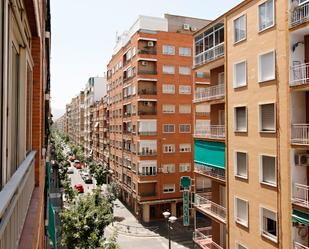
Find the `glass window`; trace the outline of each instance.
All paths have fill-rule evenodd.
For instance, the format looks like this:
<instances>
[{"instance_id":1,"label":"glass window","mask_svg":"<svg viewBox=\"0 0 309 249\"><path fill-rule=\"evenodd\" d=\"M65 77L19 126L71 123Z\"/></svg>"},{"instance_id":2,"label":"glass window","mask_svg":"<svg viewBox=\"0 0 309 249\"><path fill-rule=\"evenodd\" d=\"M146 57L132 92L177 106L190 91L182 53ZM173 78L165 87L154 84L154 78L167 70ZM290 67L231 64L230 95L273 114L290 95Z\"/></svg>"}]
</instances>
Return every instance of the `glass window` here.
<instances>
[{"instance_id":1,"label":"glass window","mask_svg":"<svg viewBox=\"0 0 309 249\"><path fill-rule=\"evenodd\" d=\"M165 104L161 107L163 108L163 113L175 113L175 105L169 104Z\"/></svg>"},{"instance_id":2,"label":"glass window","mask_svg":"<svg viewBox=\"0 0 309 249\"><path fill-rule=\"evenodd\" d=\"M162 87L162 92L165 94L174 94L175 92L175 85L173 84L163 84Z\"/></svg>"},{"instance_id":3,"label":"glass window","mask_svg":"<svg viewBox=\"0 0 309 249\"><path fill-rule=\"evenodd\" d=\"M246 18L244 14L243 16L241 16L235 20L234 21L234 41L235 43L245 39L246 37Z\"/></svg>"},{"instance_id":4,"label":"glass window","mask_svg":"<svg viewBox=\"0 0 309 249\"><path fill-rule=\"evenodd\" d=\"M261 208L261 232L263 236L276 242L277 242L277 213L273 211L269 210L265 208Z\"/></svg>"},{"instance_id":5,"label":"glass window","mask_svg":"<svg viewBox=\"0 0 309 249\"><path fill-rule=\"evenodd\" d=\"M162 49L163 49L162 53L166 55L175 55L175 47L170 45L163 45Z\"/></svg>"},{"instance_id":6,"label":"glass window","mask_svg":"<svg viewBox=\"0 0 309 249\"><path fill-rule=\"evenodd\" d=\"M247 111L246 107L236 107L235 110L235 131L238 132L246 132L247 130Z\"/></svg>"},{"instance_id":7,"label":"glass window","mask_svg":"<svg viewBox=\"0 0 309 249\"><path fill-rule=\"evenodd\" d=\"M181 124L180 123L179 128L180 133L190 133L191 131L191 125L189 124Z\"/></svg>"},{"instance_id":8,"label":"glass window","mask_svg":"<svg viewBox=\"0 0 309 249\"><path fill-rule=\"evenodd\" d=\"M191 94L191 86L189 85L180 85L179 88L179 94Z\"/></svg>"},{"instance_id":9,"label":"glass window","mask_svg":"<svg viewBox=\"0 0 309 249\"><path fill-rule=\"evenodd\" d=\"M180 47L179 50L179 55L182 56L191 56L191 48L185 47Z\"/></svg>"},{"instance_id":10,"label":"glass window","mask_svg":"<svg viewBox=\"0 0 309 249\"><path fill-rule=\"evenodd\" d=\"M163 133L175 133L175 125L173 124L164 124L163 127Z\"/></svg>"},{"instance_id":11,"label":"glass window","mask_svg":"<svg viewBox=\"0 0 309 249\"><path fill-rule=\"evenodd\" d=\"M267 81L276 79L275 78L275 52L273 51L259 56L259 82Z\"/></svg>"},{"instance_id":12,"label":"glass window","mask_svg":"<svg viewBox=\"0 0 309 249\"><path fill-rule=\"evenodd\" d=\"M276 186L276 158L272 156L261 155L261 182L267 184Z\"/></svg>"},{"instance_id":13,"label":"glass window","mask_svg":"<svg viewBox=\"0 0 309 249\"><path fill-rule=\"evenodd\" d=\"M175 184L164 184L163 187L163 192L166 193L170 193L175 192Z\"/></svg>"},{"instance_id":14,"label":"glass window","mask_svg":"<svg viewBox=\"0 0 309 249\"><path fill-rule=\"evenodd\" d=\"M163 152L166 153L175 153L175 145L173 144L164 144L163 147Z\"/></svg>"},{"instance_id":15,"label":"glass window","mask_svg":"<svg viewBox=\"0 0 309 249\"><path fill-rule=\"evenodd\" d=\"M191 105L189 104L180 104L179 107L179 113L186 114L190 114L191 112Z\"/></svg>"},{"instance_id":16,"label":"glass window","mask_svg":"<svg viewBox=\"0 0 309 249\"><path fill-rule=\"evenodd\" d=\"M246 61L242 61L244 62L241 62L234 64L234 75L233 80L234 80L233 84L234 88L241 87L247 85L247 79L246 72L247 70L246 65Z\"/></svg>"},{"instance_id":17,"label":"glass window","mask_svg":"<svg viewBox=\"0 0 309 249\"><path fill-rule=\"evenodd\" d=\"M180 152L191 152L191 144L180 144L179 146Z\"/></svg>"},{"instance_id":18,"label":"glass window","mask_svg":"<svg viewBox=\"0 0 309 249\"><path fill-rule=\"evenodd\" d=\"M235 221L240 224L247 227L248 225L248 202L239 198L235 197Z\"/></svg>"},{"instance_id":19,"label":"glass window","mask_svg":"<svg viewBox=\"0 0 309 249\"><path fill-rule=\"evenodd\" d=\"M175 74L175 67L172 65L163 65L163 73L166 74Z\"/></svg>"},{"instance_id":20,"label":"glass window","mask_svg":"<svg viewBox=\"0 0 309 249\"><path fill-rule=\"evenodd\" d=\"M274 132L276 131L275 118L275 104L271 103L272 104L266 104L260 105L260 131L263 132Z\"/></svg>"},{"instance_id":21,"label":"glass window","mask_svg":"<svg viewBox=\"0 0 309 249\"><path fill-rule=\"evenodd\" d=\"M27 105L26 124L26 148L27 152L30 152L32 148L32 71L28 64L27 69L27 101L26 105Z\"/></svg>"},{"instance_id":22,"label":"glass window","mask_svg":"<svg viewBox=\"0 0 309 249\"><path fill-rule=\"evenodd\" d=\"M269 0L263 3L264 4L259 5L259 31L262 31L268 28L273 26L275 21L274 20L274 0Z\"/></svg>"},{"instance_id":23,"label":"glass window","mask_svg":"<svg viewBox=\"0 0 309 249\"><path fill-rule=\"evenodd\" d=\"M191 71L190 67L180 66L179 67L179 74L182 75L191 75Z\"/></svg>"},{"instance_id":24,"label":"glass window","mask_svg":"<svg viewBox=\"0 0 309 249\"><path fill-rule=\"evenodd\" d=\"M191 172L191 164L189 163L180 163L179 166L179 172Z\"/></svg>"},{"instance_id":25,"label":"glass window","mask_svg":"<svg viewBox=\"0 0 309 249\"><path fill-rule=\"evenodd\" d=\"M247 178L247 173L248 175L247 168L247 164L248 162L247 157L247 153L243 152L235 152L235 175L242 178Z\"/></svg>"},{"instance_id":26,"label":"glass window","mask_svg":"<svg viewBox=\"0 0 309 249\"><path fill-rule=\"evenodd\" d=\"M175 164L163 164L162 167L162 172L165 173L175 173Z\"/></svg>"}]
</instances>

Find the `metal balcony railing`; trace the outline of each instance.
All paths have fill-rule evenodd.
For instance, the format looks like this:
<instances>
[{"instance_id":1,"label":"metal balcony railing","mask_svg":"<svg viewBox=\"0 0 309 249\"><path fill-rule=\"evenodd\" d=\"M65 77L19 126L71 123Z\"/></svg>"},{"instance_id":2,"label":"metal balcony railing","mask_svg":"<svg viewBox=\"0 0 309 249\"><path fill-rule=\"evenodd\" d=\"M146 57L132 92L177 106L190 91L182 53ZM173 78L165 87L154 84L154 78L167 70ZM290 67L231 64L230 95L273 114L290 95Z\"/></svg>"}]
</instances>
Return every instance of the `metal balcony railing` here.
<instances>
[{"instance_id":1,"label":"metal balcony railing","mask_svg":"<svg viewBox=\"0 0 309 249\"><path fill-rule=\"evenodd\" d=\"M139 131L138 134L141 135L145 135L152 136L157 134L157 132L155 131Z\"/></svg>"},{"instance_id":2,"label":"metal balcony railing","mask_svg":"<svg viewBox=\"0 0 309 249\"><path fill-rule=\"evenodd\" d=\"M305 207L309 208L309 186L297 183L294 184L293 196L292 200L294 204L300 205Z\"/></svg>"},{"instance_id":3,"label":"metal balcony railing","mask_svg":"<svg viewBox=\"0 0 309 249\"><path fill-rule=\"evenodd\" d=\"M195 130L194 136L197 137L209 138L214 139L224 139L225 137L225 126L223 125L207 125L201 124L203 125L196 125Z\"/></svg>"},{"instance_id":4,"label":"metal balcony railing","mask_svg":"<svg viewBox=\"0 0 309 249\"><path fill-rule=\"evenodd\" d=\"M138 154L138 155L143 156L152 156L157 155L157 151L155 150L141 150L143 151L139 151Z\"/></svg>"},{"instance_id":5,"label":"metal balcony railing","mask_svg":"<svg viewBox=\"0 0 309 249\"><path fill-rule=\"evenodd\" d=\"M309 249L309 247L305 246L298 242L294 241L293 245L294 243L293 249Z\"/></svg>"},{"instance_id":6,"label":"metal balcony railing","mask_svg":"<svg viewBox=\"0 0 309 249\"><path fill-rule=\"evenodd\" d=\"M198 66L207 63L216 59L220 57L224 56L224 42L221 43L199 54L195 56L195 66Z\"/></svg>"},{"instance_id":7,"label":"metal balcony railing","mask_svg":"<svg viewBox=\"0 0 309 249\"><path fill-rule=\"evenodd\" d=\"M194 172L200 174L204 175L217 179L221 181L225 181L225 170L221 169L218 168L218 169L210 167L208 167L205 165L201 165L195 164L194 168Z\"/></svg>"},{"instance_id":8,"label":"metal balcony railing","mask_svg":"<svg viewBox=\"0 0 309 249\"><path fill-rule=\"evenodd\" d=\"M156 75L157 73L157 71L155 70L145 70L139 69L138 72L139 75L148 75L146 74L151 75Z\"/></svg>"},{"instance_id":9,"label":"metal balcony railing","mask_svg":"<svg viewBox=\"0 0 309 249\"><path fill-rule=\"evenodd\" d=\"M303 23L307 22L309 19L309 2L307 2L303 4L299 4L298 6L295 6L291 8L295 8L291 10L290 24L290 27L294 27Z\"/></svg>"},{"instance_id":10,"label":"metal balcony railing","mask_svg":"<svg viewBox=\"0 0 309 249\"><path fill-rule=\"evenodd\" d=\"M309 63L302 63L302 64L291 67L290 74L290 86L295 86L307 84L309 83Z\"/></svg>"},{"instance_id":11,"label":"metal balcony railing","mask_svg":"<svg viewBox=\"0 0 309 249\"><path fill-rule=\"evenodd\" d=\"M35 152L31 152L18 168L11 178L4 186L0 193L0 248L3 249L15 248L19 241L23 228L28 209L35 184L34 168L35 160Z\"/></svg>"},{"instance_id":12,"label":"metal balcony railing","mask_svg":"<svg viewBox=\"0 0 309 249\"><path fill-rule=\"evenodd\" d=\"M195 197L195 207L199 209L210 216L215 218L223 223L226 223L226 208L225 208L222 206L211 201L201 194L196 194Z\"/></svg>"},{"instance_id":13,"label":"metal balcony railing","mask_svg":"<svg viewBox=\"0 0 309 249\"><path fill-rule=\"evenodd\" d=\"M195 97L194 101L195 103L198 102L211 100L223 98L225 95L225 91L224 84L218 84L220 85L211 86L204 89L206 90L200 91L195 93Z\"/></svg>"},{"instance_id":14,"label":"metal balcony railing","mask_svg":"<svg viewBox=\"0 0 309 249\"><path fill-rule=\"evenodd\" d=\"M205 227L203 228L195 229L195 231L193 233L193 240L200 248L205 249L223 249L222 247L215 243L212 239L212 234L211 236L212 228L210 227Z\"/></svg>"},{"instance_id":15,"label":"metal balcony railing","mask_svg":"<svg viewBox=\"0 0 309 249\"><path fill-rule=\"evenodd\" d=\"M139 89L138 92L139 95L156 95L157 93L157 89L155 88L151 89Z\"/></svg>"},{"instance_id":16,"label":"metal balcony railing","mask_svg":"<svg viewBox=\"0 0 309 249\"><path fill-rule=\"evenodd\" d=\"M291 142L294 144L305 145L309 145L309 124L293 124L292 127L292 135Z\"/></svg>"}]
</instances>

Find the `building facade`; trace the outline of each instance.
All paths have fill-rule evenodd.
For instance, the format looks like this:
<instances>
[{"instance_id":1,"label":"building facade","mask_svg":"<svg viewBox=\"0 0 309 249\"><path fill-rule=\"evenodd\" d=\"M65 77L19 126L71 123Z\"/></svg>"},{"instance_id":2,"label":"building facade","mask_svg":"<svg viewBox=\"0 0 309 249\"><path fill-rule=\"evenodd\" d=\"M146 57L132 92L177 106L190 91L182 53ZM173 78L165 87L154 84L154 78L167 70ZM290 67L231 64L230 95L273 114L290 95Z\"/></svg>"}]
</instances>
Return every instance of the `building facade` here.
<instances>
[{"instance_id":1,"label":"building facade","mask_svg":"<svg viewBox=\"0 0 309 249\"><path fill-rule=\"evenodd\" d=\"M194 100L195 108L194 154L196 187L195 192L195 215L209 221L209 227L200 227L197 220L194 241L200 248L285 248L304 249L309 248L308 239L308 202L308 133L308 69L307 46L309 7L308 1L262 0L248 0L241 3L198 32L194 35L195 51L195 62L194 69L196 76L205 74L207 85L200 79L194 80L195 96ZM205 121L200 121L200 112L205 113ZM222 36L218 33L218 28L223 28Z\"/></svg>"},{"instance_id":2,"label":"building facade","mask_svg":"<svg viewBox=\"0 0 309 249\"><path fill-rule=\"evenodd\" d=\"M178 217L182 216L182 190L180 186L180 177L185 176L192 177L192 138L191 134L192 124L192 91L191 87L192 77L192 32L206 24L209 21L184 17L165 15L164 18L147 17L141 16L128 31L119 38L112 58L108 65L107 77L108 81L109 110L110 120L109 126L110 138L110 167L113 179L121 188L122 199L132 208L137 216L146 222L155 219L163 219L162 213L167 210Z\"/></svg>"},{"instance_id":3,"label":"building facade","mask_svg":"<svg viewBox=\"0 0 309 249\"><path fill-rule=\"evenodd\" d=\"M0 64L0 108L0 132L1 136L0 155L0 228L0 249L14 249L19 248L24 249L45 248L45 214L46 210L45 191L45 153L47 148L50 120L49 105L50 83L49 65L50 55L50 34L51 30L49 1L16 1L0 1L0 53L1 57Z\"/></svg>"}]
</instances>

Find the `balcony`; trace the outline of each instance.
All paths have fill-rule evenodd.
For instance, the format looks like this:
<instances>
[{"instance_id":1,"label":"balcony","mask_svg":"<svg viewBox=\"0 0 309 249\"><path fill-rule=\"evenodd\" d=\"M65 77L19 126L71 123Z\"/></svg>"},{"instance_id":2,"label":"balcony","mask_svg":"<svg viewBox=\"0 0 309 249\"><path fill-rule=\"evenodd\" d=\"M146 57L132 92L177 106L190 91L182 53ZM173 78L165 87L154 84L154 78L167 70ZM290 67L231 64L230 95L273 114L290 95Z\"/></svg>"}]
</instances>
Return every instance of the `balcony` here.
<instances>
[{"instance_id":1,"label":"balcony","mask_svg":"<svg viewBox=\"0 0 309 249\"><path fill-rule=\"evenodd\" d=\"M204 165L195 164L194 168L194 172L198 174L206 176L215 180L219 181L223 183L225 183L225 170L223 169L211 167Z\"/></svg>"},{"instance_id":2,"label":"balcony","mask_svg":"<svg viewBox=\"0 0 309 249\"><path fill-rule=\"evenodd\" d=\"M291 136L292 136L291 140L292 144L299 145L309 145L309 124L294 124L292 125L292 129Z\"/></svg>"},{"instance_id":3,"label":"balcony","mask_svg":"<svg viewBox=\"0 0 309 249\"><path fill-rule=\"evenodd\" d=\"M149 89L145 88L142 88L138 90L138 94L141 95L156 95L157 93L157 89L155 88L147 88Z\"/></svg>"},{"instance_id":4,"label":"balcony","mask_svg":"<svg viewBox=\"0 0 309 249\"><path fill-rule=\"evenodd\" d=\"M291 77L290 82L290 86L295 86L304 85L309 83L309 63L302 63L302 64L291 67L290 73Z\"/></svg>"},{"instance_id":5,"label":"balcony","mask_svg":"<svg viewBox=\"0 0 309 249\"><path fill-rule=\"evenodd\" d=\"M34 172L34 164L35 152L31 152L27 157L22 163L17 170L3 188L0 193L0 223L1 221L0 228L1 226L0 235L0 242L1 248L16 248L22 232L24 224L35 183Z\"/></svg>"},{"instance_id":6,"label":"balcony","mask_svg":"<svg viewBox=\"0 0 309 249\"><path fill-rule=\"evenodd\" d=\"M221 57L224 56L224 42L221 43L199 54L195 56L195 66L197 66L208 63Z\"/></svg>"},{"instance_id":7,"label":"balcony","mask_svg":"<svg viewBox=\"0 0 309 249\"><path fill-rule=\"evenodd\" d=\"M293 204L301 206L307 208L309 208L309 186L297 183L294 184L293 196L292 200Z\"/></svg>"},{"instance_id":8,"label":"balcony","mask_svg":"<svg viewBox=\"0 0 309 249\"><path fill-rule=\"evenodd\" d=\"M193 240L200 248L205 249L223 249L222 247L215 243L212 239L211 230L213 228L209 227L204 227L206 228L201 228L195 229L194 233L193 234Z\"/></svg>"},{"instance_id":9,"label":"balcony","mask_svg":"<svg viewBox=\"0 0 309 249\"><path fill-rule=\"evenodd\" d=\"M157 71L155 70L149 70L143 69L139 69L138 72L139 75L156 75L157 73Z\"/></svg>"},{"instance_id":10,"label":"balcony","mask_svg":"<svg viewBox=\"0 0 309 249\"><path fill-rule=\"evenodd\" d=\"M309 249L309 247L305 246L298 242L294 241L293 244L293 249Z\"/></svg>"},{"instance_id":11,"label":"balcony","mask_svg":"<svg viewBox=\"0 0 309 249\"><path fill-rule=\"evenodd\" d=\"M196 125L195 130L194 137L201 138L220 139L225 139L225 126L223 125L207 125L204 124L200 125Z\"/></svg>"},{"instance_id":12,"label":"balcony","mask_svg":"<svg viewBox=\"0 0 309 249\"><path fill-rule=\"evenodd\" d=\"M145 136L153 136L157 135L157 132L155 131L140 131L139 130L138 135Z\"/></svg>"},{"instance_id":13,"label":"balcony","mask_svg":"<svg viewBox=\"0 0 309 249\"><path fill-rule=\"evenodd\" d=\"M196 194L195 197L195 207L202 212L215 219L222 223L226 224L226 208L218 204L211 201L206 197L205 197L200 194Z\"/></svg>"},{"instance_id":14,"label":"balcony","mask_svg":"<svg viewBox=\"0 0 309 249\"><path fill-rule=\"evenodd\" d=\"M290 27L292 28L296 26L304 23L308 21L309 19L309 2L307 2L303 4L300 3L305 1L303 1L299 0L299 5L295 7L291 7L294 8L290 10L291 14L290 21Z\"/></svg>"},{"instance_id":15,"label":"balcony","mask_svg":"<svg viewBox=\"0 0 309 249\"><path fill-rule=\"evenodd\" d=\"M157 151L155 149L151 150L153 149L148 150L146 149L142 149L142 151L139 151L138 154L140 156L155 156L157 155Z\"/></svg>"},{"instance_id":16,"label":"balcony","mask_svg":"<svg viewBox=\"0 0 309 249\"><path fill-rule=\"evenodd\" d=\"M212 86L205 88L205 90L200 92L196 92L195 95L194 103L198 102L214 100L224 98L225 94L225 91L224 84L220 84L218 85Z\"/></svg>"}]
</instances>

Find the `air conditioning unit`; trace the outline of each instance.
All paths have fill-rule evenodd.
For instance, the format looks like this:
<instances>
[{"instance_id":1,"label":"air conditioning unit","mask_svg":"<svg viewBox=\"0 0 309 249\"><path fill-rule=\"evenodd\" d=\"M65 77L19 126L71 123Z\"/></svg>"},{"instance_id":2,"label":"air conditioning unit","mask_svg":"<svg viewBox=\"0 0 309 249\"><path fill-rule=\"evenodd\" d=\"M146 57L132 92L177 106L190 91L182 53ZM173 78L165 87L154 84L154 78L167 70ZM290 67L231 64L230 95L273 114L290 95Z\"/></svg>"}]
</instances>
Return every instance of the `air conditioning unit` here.
<instances>
[{"instance_id":1,"label":"air conditioning unit","mask_svg":"<svg viewBox=\"0 0 309 249\"><path fill-rule=\"evenodd\" d=\"M298 166L309 166L309 154L296 154L295 157L295 165Z\"/></svg>"},{"instance_id":2,"label":"air conditioning unit","mask_svg":"<svg viewBox=\"0 0 309 249\"><path fill-rule=\"evenodd\" d=\"M142 66L146 66L147 65L147 61L142 61L141 64Z\"/></svg>"},{"instance_id":3,"label":"air conditioning unit","mask_svg":"<svg viewBox=\"0 0 309 249\"><path fill-rule=\"evenodd\" d=\"M190 25L188 24L183 24L183 29L186 30L190 30Z\"/></svg>"},{"instance_id":4,"label":"air conditioning unit","mask_svg":"<svg viewBox=\"0 0 309 249\"><path fill-rule=\"evenodd\" d=\"M197 28L195 27L191 27L191 31L195 32L196 30L197 32Z\"/></svg>"},{"instance_id":5,"label":"air conditioning unit","mask_svg":"<svg viewBox=\"0 0 309 249\"><path fill-rule=\"evenodd\" d=\"M154 42L152 41L148 41L147 46L150 47L154 47Z\"/></svg>"}]
</instances>

